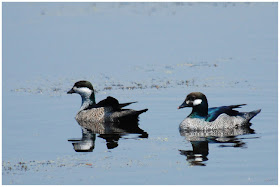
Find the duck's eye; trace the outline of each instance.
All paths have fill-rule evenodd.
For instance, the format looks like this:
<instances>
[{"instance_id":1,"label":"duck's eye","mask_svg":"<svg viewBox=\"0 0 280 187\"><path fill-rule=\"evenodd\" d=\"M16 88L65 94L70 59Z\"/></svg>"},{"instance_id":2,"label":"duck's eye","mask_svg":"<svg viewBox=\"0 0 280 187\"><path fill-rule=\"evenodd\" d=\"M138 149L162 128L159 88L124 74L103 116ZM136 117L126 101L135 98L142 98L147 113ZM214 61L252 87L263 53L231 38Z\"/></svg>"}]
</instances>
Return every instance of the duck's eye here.
<instances>
[{"instance_id":1,"label":"duck's eye","mask_svg":"<svg viewBox=\"0 0 280 187\"><path fill-rule=\"evenodd\" d=\"M191 96L193 97L190 97L190 100L193 101L195 100L195 97Z\"/></svg>"}]
</instances>

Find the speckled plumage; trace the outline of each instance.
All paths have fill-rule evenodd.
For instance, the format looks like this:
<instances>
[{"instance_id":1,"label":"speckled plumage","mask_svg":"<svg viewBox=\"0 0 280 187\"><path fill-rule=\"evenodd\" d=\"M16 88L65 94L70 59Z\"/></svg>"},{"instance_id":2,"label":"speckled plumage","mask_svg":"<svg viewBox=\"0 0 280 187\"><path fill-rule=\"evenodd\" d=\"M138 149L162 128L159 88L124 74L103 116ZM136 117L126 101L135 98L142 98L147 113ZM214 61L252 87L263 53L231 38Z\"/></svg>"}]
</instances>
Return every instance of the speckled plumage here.
<instances>
[{"instance_id":1,"label":"speckled plumage","mask_svg":"<svg viewBox=\"0 0 280 187\"><path fill-rule=\"evenodd\" d=\"M225 142L230 138L228 137L232 137L245 134L250 134L254 132L250 127L246 126L241 126L241 127L222 129L206 129L202 130L202 129L197 130L182 128L180 128L180 134L186 138L186 140L191 141L208 141L210 137L210 139L218 139L220 143L221 142L223 141Z\"/></svg>"},{"instance_id":2,"label":"speckled plumage","mask_svg":"<svg viewBox=\"0 0 280 187\"><path fill-rule=\"evenodd\" d=\"M78 121L86 121L99 122L103 122L108 121L108 114L111 114L112 110L112 108L108 107L101 107L97 108L94 108L86 110L82 110L78 112L75 118ZM107 116L105 115L106 113L107 115Z\"/></svg>"},{"instance_id":3,"label":"speckled plumage","mask_svg":"<svg viewBox=\"0 0 280 187\"><path fill-rule=\"evenodd\" d=\"M111 107L99 107L97 108L93 108L86 110L79 111L75 118L78 122L83 121L87 121L96 123L97 122L105 123L112 122L121 122L121 120L137 120L138 116L142 113L147 111L147 109L142 110L138 111L130 109L124 109L117 111L113 110L113 108Z\"/></svg>"},{"instance_id":4,"label":"speckled plumage","mask_svg":"<svg viewBox=\"0 0 280 187\"><path fill-rule=\"evenodd\" d=\"M249 122L248 124L248 119L240 116L230 116L226 114L220 114L218 118L211 122L209 122L199 118L190 118L188 117L183 120L180 125L180 129L184 129L201 130L205 130L222 129L226 129L235 128L243 126L250 126Z\"/></svg>"},{"instance_id":5,"label":"speckled plumage","mask_svg":"<svg viewBox=\"0 0 280 187\"><path fill-rule=\"evenodd\" d=\"M208 103L205 95L199 92L194 92L189 94L183 103L179 108L192 107L193 109L190 115L181 122L180 127L179 125L180 130L208 130L223 129L227 129L236 128L244 126L250 126L249 122L254 116L258 114L261 110L257 110L250 112L238 112L232 108L238 108L244 104L238 105L234 105L218 107L208 109Z\"/></svg>"}]
</instances>

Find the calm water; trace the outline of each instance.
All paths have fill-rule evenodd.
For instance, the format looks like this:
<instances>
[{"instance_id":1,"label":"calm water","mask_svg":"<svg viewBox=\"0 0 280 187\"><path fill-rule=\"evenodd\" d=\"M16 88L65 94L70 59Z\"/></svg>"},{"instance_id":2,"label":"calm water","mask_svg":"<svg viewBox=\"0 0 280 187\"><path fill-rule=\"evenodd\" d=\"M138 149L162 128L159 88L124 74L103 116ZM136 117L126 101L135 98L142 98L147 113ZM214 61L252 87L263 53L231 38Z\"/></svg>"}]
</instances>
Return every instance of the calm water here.
<instances>
[{"instance_id":1,"label":"calm water","mask_svg":"<svg viewBox=\"0 0 280 187\"><path fill-rule=\"evenodd\" d=\"M2 134L2 184L278 184L278 133L277 60L277 3L3 3L3 111ZM239 111L249 111L261 108L262 112L253 119L251 129L241 129L235 132L228 132L227 136L221 136L221 132L213 132L209 135L190 133L180 133L178 128L181 121L190 113L191 109L176 110L187 94L193 91L199 91L206 94L210 107L225 105L248 103ZM141 115L139 123L120 129L113 127L105 127L112 133L92 132L83 129L74 119L81 102L80 96L65 94L80 79L90 80L97 92L96 97L97 102L109 96L117 97L120 102L139 101L128 108L139 109L149 108L148 112ZM81 150L90 152L76 152Z\"/></svg>"}]
</instances>

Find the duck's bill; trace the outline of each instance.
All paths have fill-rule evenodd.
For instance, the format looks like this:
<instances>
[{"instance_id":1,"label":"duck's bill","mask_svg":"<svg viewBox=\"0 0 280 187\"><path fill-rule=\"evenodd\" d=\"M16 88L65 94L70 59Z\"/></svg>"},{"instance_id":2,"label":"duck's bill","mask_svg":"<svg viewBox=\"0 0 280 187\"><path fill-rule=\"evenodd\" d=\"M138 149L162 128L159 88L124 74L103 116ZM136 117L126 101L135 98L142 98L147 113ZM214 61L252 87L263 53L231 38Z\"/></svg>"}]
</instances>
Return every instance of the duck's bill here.
<instances>
[{"instance_id":1,"label":"duck's bill","mask_svg":"<svg viewBox=\"0 0 280 187\"><path fill-rule=\"evenodd\" d=\"M178 108L179 109L187 107L190 107L188 106L190 105L186 104L185 100Z\"/></svg>"},{"instance_id":2,"label":"duck's bill","mask_svg":"<svg viewBox=\"0 0 280 187\"><path fill-rule=\"evenodd\" d=\"M66 93L69 94L75 93L75 91L73 89L73 88Z\"/></svg>"}]
</instances>

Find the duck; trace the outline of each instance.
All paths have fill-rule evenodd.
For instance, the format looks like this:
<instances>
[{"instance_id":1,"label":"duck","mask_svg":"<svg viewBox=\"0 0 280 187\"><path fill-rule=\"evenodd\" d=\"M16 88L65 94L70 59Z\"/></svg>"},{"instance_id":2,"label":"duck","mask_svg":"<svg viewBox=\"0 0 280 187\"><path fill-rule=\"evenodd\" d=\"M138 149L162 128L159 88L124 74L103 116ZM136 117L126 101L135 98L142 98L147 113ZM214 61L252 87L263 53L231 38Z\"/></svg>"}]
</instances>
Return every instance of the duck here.
<instances>
[{"instance_id":1,"label":"duck","mask_svg":"<svg viewBox=\"0 0 280 187\"><path fill-rule=\"evenodd\" d=\"M193 92L188 94L186 98L182 104L177 108L180 109L187 107L192 107L192 112L181 122L179 127L180 131L183 130L210 130L229 129L247 126L248 127L251 125L250 120L262 111L260 109L249 112L240 112L234 109L242 107L247 104L243 104L233 105L208 108L208 102L206 97L203 93L199 92Z\"/></svg>"},{"instance_id":2,"label":"duck","mask_svg":"<svg viewBox=\"0 0 280 187\"><path fill-rule=\"evenodd\" d=\"M120 103L116 98L109 96L105 99L100 101L101 102L96 103L95 98L94 88L90 82L85 80L82 80L75 83L73 87L66 93L71 94L76 93L80 95L82 99L82 103L80 108L75 118L77 122L88 121L86 122L103 123L117 123L131 121L139 121L138 118L139 115L149 110L147 109L140 110L126 109L122 108L137 102Z\"/></svg>"}]
</instances>

